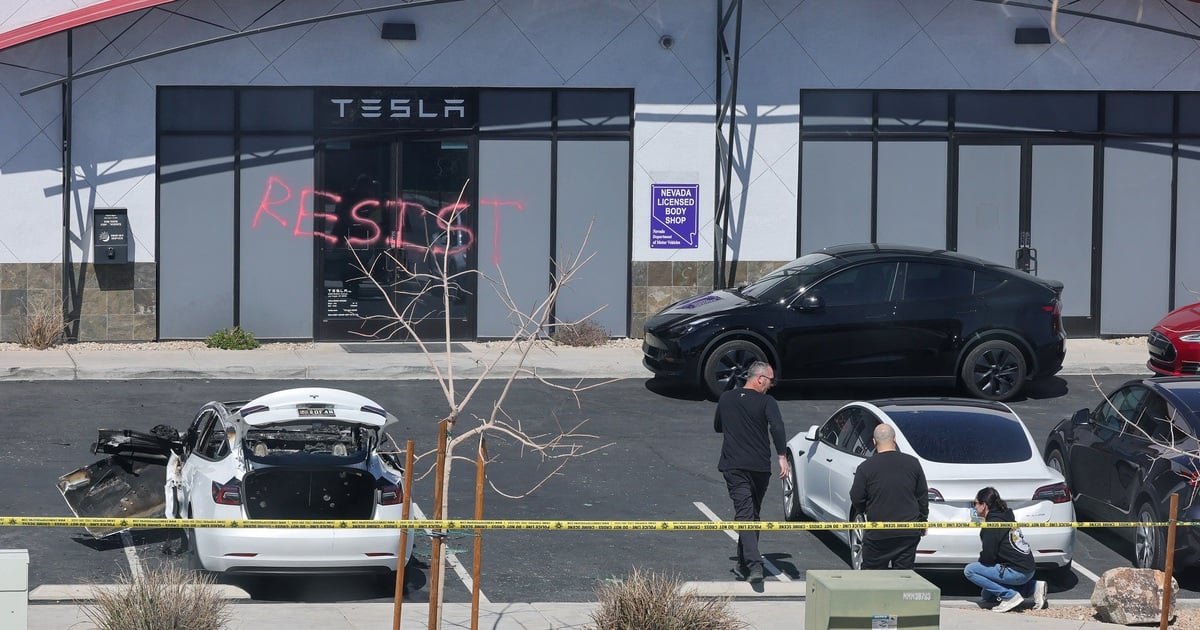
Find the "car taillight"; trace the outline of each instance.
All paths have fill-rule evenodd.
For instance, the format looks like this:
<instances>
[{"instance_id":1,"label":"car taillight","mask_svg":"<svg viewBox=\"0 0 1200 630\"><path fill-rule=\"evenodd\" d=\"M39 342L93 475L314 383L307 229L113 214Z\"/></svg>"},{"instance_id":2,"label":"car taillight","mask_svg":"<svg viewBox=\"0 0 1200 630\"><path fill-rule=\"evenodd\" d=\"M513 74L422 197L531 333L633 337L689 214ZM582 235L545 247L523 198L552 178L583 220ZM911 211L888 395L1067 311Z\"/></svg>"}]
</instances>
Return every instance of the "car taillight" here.
<instances>
[{"instance_id":1,"label":"car taillight","mask_svg":"<svg viewBox=\"0 0 1200 630\"><path fill-rule=\"evenodd\" d=\"M222 505L241 505L241 498L240 483L235 480L232 480L224 485L217 482L212 482L212 496L215 503Z\"/></svg>"},{"instance_id":2,"label":"car taillight","mask_svg":"<svg viewBox=\"0 0 1200 630\"><path fill-rule=\"evenodd\" d=\"M1071 495L1068 486L1064 483L1057 483L1038 488L1033 495L1033 500L1048 500L1055 504L1071 502Z\"/></svg>"},{"instance_id":3,"label":"car taillight","mask_svg":"<svg viewBox=\"0 0 1200 630\"><path fill-rule=\"evenodd\" d=\"M1188 486L1195 488L1200 487L1200 472L1193 470L1185 470L1177 473L1184 478Z\"/></svg>"},{"instance_id":4,"label":"car taillight","mask_svg":"<svg viewBox=\"0 0 1200 630\"><path fill-rule=\"evenodd\" d=\"M396 485L381 479L377 484L378 496L378 505L395 505L400 503L403 497L401 489Z\"/></svg>"},{"instance_id":5,"label":"car taillight","mask_svg":"<svg viewBox=\"0 0 1200 630\"><path fill-rule=\"evenodd\" d=\"M1051 318L1052 334L1057 335L1061 334L1063 331L1061 317L1061 301L1056 298L1050 304L1042 306L1042 310L1051 314Z\"/></svg>"},{"instance_id":6,"label":"car taillight","mask_svg":"<svg viewBox=\"0 0 1200 630\"><path fill-rule=\"evenodd\" d=\"M944 501L943 495L938 490L930 487L927 491L928 501L936 501L940 502Z\"/></svg>"}]
</instances>

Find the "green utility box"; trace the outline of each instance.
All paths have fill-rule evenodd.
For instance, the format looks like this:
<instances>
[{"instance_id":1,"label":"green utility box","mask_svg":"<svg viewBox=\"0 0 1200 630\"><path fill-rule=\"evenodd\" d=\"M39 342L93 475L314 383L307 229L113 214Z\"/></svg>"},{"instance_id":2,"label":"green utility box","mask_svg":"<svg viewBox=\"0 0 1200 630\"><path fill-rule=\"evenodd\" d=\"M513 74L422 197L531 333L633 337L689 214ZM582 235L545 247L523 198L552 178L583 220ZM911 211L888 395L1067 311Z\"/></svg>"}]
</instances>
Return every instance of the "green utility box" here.
<instances>
[{"instance_id":1,"label":"green utility box","mask_svg":"<svg viewBox=\"0 0 1200 630\"><path fill-rule=\"evenodd\" d=\"M938 630L940 621L940 589L911 570L895 570L833 571L809 570L806 577L805 630L896 629L912 630L919 629Z\"/></svg>"}]
</instances>

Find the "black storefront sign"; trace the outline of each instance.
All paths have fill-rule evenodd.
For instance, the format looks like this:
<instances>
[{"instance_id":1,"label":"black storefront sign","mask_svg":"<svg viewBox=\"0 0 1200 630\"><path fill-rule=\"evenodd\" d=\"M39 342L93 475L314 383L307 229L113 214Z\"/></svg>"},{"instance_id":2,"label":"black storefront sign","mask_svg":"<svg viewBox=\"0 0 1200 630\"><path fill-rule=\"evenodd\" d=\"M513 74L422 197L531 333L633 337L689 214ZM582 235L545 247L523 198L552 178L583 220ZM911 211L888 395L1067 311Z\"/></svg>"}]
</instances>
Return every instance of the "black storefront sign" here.
<instances>
[{"instance_id":1,"label":"black storefront sign","mask_svg":"<svg viewBox=\"0 0 1200 630\"><path fill-rule=\"evenodd\" d=\"M318 128L323 131L358 130L445 130L474 128L477 120L477 90L466 88L345 87L329 87L316 90L316 116Z\"/></svg>"}]
</instances>

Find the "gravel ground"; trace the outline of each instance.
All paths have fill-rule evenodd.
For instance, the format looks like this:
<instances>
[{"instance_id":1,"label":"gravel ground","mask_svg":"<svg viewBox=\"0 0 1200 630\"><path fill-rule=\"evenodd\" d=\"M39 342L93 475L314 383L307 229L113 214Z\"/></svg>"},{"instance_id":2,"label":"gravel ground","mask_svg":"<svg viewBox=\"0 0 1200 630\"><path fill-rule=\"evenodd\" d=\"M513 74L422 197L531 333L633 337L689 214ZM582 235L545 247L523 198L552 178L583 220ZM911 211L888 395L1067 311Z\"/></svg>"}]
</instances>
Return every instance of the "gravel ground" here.
<instances>
[{"instance_id":1,"label":"gravel ground","mask_svg":"<svg viewBox=\"0 0 1200 630\"><path fill-rule=\"evenodd\" d=\"M1049 608L1039 610L1025 609L1012 613L1000 613L1003 614L1021 614L1021 615L1073 620L1101 622L1092 606L1056 606L1051 600ZM1177 607L1176 611L1177 615L1175 620L1168 625L1176 630L1200 630L1200 608L1188 607ZM1157 623L1149 626L1135 626L1138 627L1157 627ZM1120 624L1110 624L1115 627Z\"/></svg>"}]
</instances>

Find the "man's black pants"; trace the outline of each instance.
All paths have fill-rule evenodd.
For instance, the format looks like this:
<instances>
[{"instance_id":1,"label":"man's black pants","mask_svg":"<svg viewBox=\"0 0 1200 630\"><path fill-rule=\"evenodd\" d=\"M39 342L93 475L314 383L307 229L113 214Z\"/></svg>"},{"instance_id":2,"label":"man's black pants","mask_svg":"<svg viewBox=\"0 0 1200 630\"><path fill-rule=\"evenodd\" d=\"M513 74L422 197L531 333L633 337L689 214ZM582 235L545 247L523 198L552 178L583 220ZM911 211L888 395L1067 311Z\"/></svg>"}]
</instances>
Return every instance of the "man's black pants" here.
<instances>
[{"instance_id":1,"label":"man's black pants","mask_svg":"<svg viewBox=\"0 0 1200 630\"><path fill-rule=\"evenodd\" d=\"M919 534L881 538L864 537L862 553L863 564L861 569L913 569L916 551L921 539Z\"/></svg>"},{"instance_id":2,"label":"man's black pants","mask_svg":"<svg viewBox=\"0 0 1200 630\"><path fill-rule=\"evenodd\" d=\"M770 479L771 472L763 472L736 469L723 471L729 495L734 505L735 521L759 521L762 501L765 495ZM762 557L759 550L759 531L738 531L738 563L747 567L762 563Z\"/></svg>"}]
</instances>

